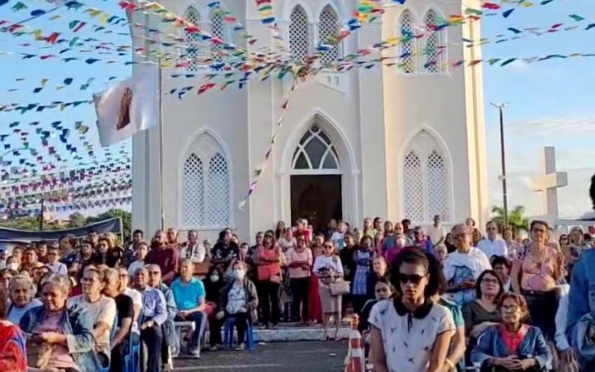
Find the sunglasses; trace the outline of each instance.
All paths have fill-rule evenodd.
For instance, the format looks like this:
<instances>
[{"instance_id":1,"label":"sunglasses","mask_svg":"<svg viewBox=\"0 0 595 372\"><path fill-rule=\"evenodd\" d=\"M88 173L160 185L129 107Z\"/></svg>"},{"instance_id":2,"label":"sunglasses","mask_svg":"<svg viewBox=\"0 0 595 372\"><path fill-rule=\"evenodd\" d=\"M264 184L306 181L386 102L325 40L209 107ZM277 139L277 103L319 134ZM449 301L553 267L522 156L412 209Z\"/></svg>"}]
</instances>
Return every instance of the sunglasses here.
<instances>
[{"instance_id":1,"label":"sunglasses","mask_svg":"<svg viewBox=\"0 0 595 372\"><path fill-rule=\"evenodd\" d=\"M404 284L411 283L416 285L420 283L422 279L426 277L426 275L413 274L409 275L400 273L398 277L401 284Z\"/></svg>"},{"instance_id":2,"label":"sunglasses","mask_svg":"<svg viewBox=\"0 0 595 372\"><path fill-rule=\"evenodd\" d=\"M333 248L333 246L331 245L324 245L325 248Z\"/></svg>"}]
</instances>

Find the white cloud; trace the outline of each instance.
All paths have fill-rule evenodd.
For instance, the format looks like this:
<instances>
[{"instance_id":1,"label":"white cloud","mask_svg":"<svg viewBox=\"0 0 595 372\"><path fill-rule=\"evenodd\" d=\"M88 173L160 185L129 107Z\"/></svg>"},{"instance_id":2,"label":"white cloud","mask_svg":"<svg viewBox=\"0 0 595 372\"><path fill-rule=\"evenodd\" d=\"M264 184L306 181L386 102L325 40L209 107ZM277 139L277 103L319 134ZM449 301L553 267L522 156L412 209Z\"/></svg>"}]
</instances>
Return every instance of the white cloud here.
<instances>
[{"instance_id":1,"label":"white cloud","mask_svg":"<svg viewBox=\"0 0 595 372\"><path fill-rule=\"evenodd\" d=\"M509 131L510 135L517 136L530 136L533 140L536 137L545 138L549 140L558 140L562 137L569 138L580 137L584 137L585 133L595 130L595 117L589 118L548 118L525 121L512 121L506 124L505 129Z\"/></svg>"},{"instance_id":2,"label":"white cloud","mask_svg":"<svg viewBox=\"0 0 595 372\"><path fill-rule=\"evenodd\" d=\"M523 71L528 71L530 68L530 64L525 61L521 59L518 59L508 65L516 70Z\"/></svg>"}]
</instances>

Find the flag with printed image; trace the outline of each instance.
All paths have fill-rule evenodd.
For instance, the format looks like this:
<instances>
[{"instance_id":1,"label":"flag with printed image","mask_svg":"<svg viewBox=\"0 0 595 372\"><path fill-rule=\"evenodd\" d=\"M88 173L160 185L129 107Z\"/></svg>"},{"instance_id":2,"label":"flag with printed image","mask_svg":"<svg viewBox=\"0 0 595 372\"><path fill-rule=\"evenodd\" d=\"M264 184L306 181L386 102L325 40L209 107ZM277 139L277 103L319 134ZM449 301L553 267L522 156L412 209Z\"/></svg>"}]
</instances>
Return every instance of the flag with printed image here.
<instances>
[{"instance_id":1,"label":"flag with printed image","mask_svg":"<svg viewBox=\"0 0 595 372\"><path fill-rule=\"evenodd\" d=\"M93 96L98 119L97 124L100 142L103 147L110 146L131 137L138 132L159 126L160 114L159 66L154 64L148 64L136 69L133 76Z\"/></svg>"}]
</instances>

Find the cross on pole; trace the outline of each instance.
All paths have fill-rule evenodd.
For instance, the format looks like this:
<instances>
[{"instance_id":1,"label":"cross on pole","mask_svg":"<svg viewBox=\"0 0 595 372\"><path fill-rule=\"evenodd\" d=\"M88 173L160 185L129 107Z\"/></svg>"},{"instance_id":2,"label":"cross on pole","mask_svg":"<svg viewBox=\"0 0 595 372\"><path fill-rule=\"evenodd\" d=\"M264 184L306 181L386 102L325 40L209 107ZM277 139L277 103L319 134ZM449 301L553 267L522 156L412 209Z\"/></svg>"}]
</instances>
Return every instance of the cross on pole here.
<instances>
[{"instance_id":1,"label":"cross on pole","mask_svg":"<svg viewBox=\"0 0 595 372\"><path fill-rule=\"evenodd\" d=\"M542 164L541 168L542 174L533 180L533 187L534 191L542 192L544 209L548 219L554 221L559 218L558 205L558 199L557 192L558 188L564 187L568 185L567 176L567 172L558 172L556 169L556 163L555 146L547 146L543 148L542 160Z\"/></svg>"}]
</instances>

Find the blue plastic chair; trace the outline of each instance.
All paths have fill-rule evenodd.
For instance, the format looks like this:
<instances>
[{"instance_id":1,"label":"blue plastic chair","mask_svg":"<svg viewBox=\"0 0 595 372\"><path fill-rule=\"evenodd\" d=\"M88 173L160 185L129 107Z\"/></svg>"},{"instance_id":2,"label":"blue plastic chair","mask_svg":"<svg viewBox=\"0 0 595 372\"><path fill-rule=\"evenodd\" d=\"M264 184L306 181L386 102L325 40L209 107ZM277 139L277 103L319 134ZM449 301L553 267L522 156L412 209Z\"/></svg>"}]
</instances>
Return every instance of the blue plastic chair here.
<instances>
[{"instance_id":1,"label":"blue plastic chair","mask_svg":"<svg viewBox=\"0 0 595 372\"><path fill-rule=\"evenodd\" d=\"M232 348L233 342L233 335L235 324L235 318L231 317L225 320L224 327L224 345L228 348ZM254 334L252 325L249 322L246 331L246 335L247 341L246 339L247 348L250 352L255 350ZM238 342L242 342L239 339Z\"/></svg>"},{"instance_id":2,"label":"blue plastic chair","mask_svg":"<svg viewBox=\"0 0 595 372\"><path fill-rule=\"evenodd\" d=\"M124 372L136 372L140 370L140 339L138 344L134 344L132 341L132 337L129 337L128 342L127 351L129 352L125 355L124 360Z\"/></svg>"}]
</instances>

